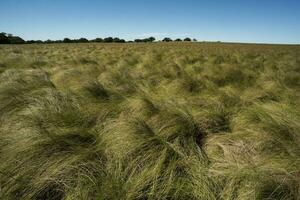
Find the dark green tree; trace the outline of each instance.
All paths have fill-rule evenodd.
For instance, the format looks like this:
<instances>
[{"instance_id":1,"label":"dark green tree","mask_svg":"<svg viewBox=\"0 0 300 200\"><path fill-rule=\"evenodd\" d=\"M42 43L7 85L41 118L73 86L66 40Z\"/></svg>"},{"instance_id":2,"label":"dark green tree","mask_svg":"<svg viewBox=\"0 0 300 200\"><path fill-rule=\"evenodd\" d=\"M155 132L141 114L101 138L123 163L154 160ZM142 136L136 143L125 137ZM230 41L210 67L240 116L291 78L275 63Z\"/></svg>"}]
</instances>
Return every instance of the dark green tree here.
<instances>
[{"instance_id":1,"label":"dark green tree","mask_svg":"<svg viewBox=\"0 0 300 200\"><path fill-rule=\"evenodd\" d=\"M94 42L98 42L99 43L103 42L103 39L101 38L97 38L92 41Z\"/></svg>"},{"instance_id":2,"label":"dark green tree","mask_svg":"<svg viewBox=\"0 0 300 200\"><path fill-rule=\"evenodd\" d=\"M170 38L166 38L168 37L165 38L161 41L166 42L172 42L172 39Z\"/></svg>"},{"instance_id":3,"label":"dark green tree","mask_svg":"<svg viewBox=\"0 0 300 200\"><path fill-rule=\"evenodd\" d=\"M150 42L154 42L156 39L153 37L149 37L148 40Z\"/></svg>"},{"instance_id":4,"label":"dark green tree","mask_svg":"<svg viewBox=\"0 0 300 200\"><path fill-rule=\"evenodd\" d=\"M56 42L49 39L47 40L43 43L50 44Z\"/></svg>"},{"instance_id":5,"label":"dark green tree","mask_svg":"<svg viewBox=\"0 0 300 200\"><path fill-rule=\"evenodd\" d=\"M72 43L73 41L72 40L68 38L64 38L63 41L63 43Z\"/></svg>"},{"instance_id":6,"label":"dark green tree","mask_svg":"<svg viewBox=\"0 0 300 200\"><path fill-rule=\"evenodd\" d=\"M135 39L134 42L140 43L138 42L143 42L143 40L141 39Z\"/></svg>"},{"instance_id":7,"label":"dark green tree","mask_svg":"<svg viewBox=\"0 0 300 200\"><path fill-rule=\"evenodd\" d=\"M113 38L111 37L106 37L108 38L104 38L104 42L107 43L112 43L113 42Z\"/></svg>"},{"instance_id":8,"label":"dark green tree","mask_svg":"<svg viewBox=\"0 0 300 200\"><path fill-rule=\"evenodd\" d=\"M184 41L188 42L193 41L189 38L185 38Z\"/></svg>"},{"instance_id":9,"label":"dark green tree","mask_svg":"<svg viewBox=\"0 0 300 200\"><path fill-rule=\"evenodd\" d=\"M80 38L80 40L79 38L77 42L82 43L88 43L90 41L85 38Z\"/></svg>"},{"instance_id":10,"label":"dark green tree","mask_svg":"<svg viewBox=\"0 0 300 200\"><path fill-rule=\"evenodd\" d=\"M25 44L25 42L21 37L15 36L12 36L8 37L8 38L10 42L10 44Z\"/></svg>"},{"instance_id":11,"label":"dark green tree","mask_svg":"<svg viewBox=\"0 0 300 200\"><path fill-rule=\"evenodd\" d=\"M1 34L0 32L0 44L9 44L10 42L8 38L6 33L2 32Z\"/></svg>"},{"instance_id":12,"label":"dark green tree","mask_svg":"<svg viewBox=\"0 0 300 200\"><path fill-rule=\"evenodd\" d=\"M113 42L116 43L124 43L126 41L117 37L115 37L114 39L113 37Z\"/></svg>"}]
</instances>

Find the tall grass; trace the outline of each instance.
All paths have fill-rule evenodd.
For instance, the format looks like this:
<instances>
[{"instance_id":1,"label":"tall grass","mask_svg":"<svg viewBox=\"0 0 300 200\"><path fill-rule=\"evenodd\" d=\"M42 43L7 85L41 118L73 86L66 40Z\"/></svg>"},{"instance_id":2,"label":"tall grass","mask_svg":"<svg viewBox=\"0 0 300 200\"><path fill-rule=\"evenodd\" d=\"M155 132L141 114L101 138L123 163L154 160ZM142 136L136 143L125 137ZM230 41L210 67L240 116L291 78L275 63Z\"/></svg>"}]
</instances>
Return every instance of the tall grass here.
<instances>
[{"instance_id":1,"label":"tall grass","mask_svg":"<svg viewBox=\"0 0 300 200\"><path fill-rule=\"evenodd\" d=\"M73 200L77 199L114 200L124 199L129 200L155 199L170 200L197 199L201 200L214 199L231 200L274 199L295 200L300 198L300 75L300 46L221 44L210 43L130 44L88 44L60 44L48 45L0 46L0 199Z\"/></svg>"}]
</instances>

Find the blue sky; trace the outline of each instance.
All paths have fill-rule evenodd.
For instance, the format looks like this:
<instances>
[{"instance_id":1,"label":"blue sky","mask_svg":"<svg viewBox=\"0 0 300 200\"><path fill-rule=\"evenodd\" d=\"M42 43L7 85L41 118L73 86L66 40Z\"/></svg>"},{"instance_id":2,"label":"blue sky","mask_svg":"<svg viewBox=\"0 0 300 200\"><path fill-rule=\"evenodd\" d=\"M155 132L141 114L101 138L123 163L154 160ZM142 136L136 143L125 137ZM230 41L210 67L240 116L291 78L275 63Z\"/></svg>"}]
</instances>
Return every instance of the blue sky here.
<instances>
[{"instance_id":1,"label":"blue sky","mask_svg":"<svg viewBox=\"0 0 300 200\"><path fill-rule=\"evenodd\" d=\"M66 37L73 38L85 37L90 39L98 37L117 36L129 40L151 36L161 39L168 36L174 39L188 37L209 41L255 42L262 43L300 43L300 0L212 0L208 1L196 0L123 0L22 0L0 0L0 32L6 32L21 36L25 39L62 39Z\"/></svg>"}]
</instances>

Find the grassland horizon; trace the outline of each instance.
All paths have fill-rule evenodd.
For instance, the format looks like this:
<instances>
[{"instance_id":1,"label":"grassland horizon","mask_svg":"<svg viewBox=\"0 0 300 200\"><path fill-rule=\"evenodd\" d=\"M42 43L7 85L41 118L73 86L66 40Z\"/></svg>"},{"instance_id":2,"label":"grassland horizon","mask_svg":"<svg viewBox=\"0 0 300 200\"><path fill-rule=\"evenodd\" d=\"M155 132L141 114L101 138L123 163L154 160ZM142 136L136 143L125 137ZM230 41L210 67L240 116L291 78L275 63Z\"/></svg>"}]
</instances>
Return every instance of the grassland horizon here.
<instances>
[{"instance_id":1,"label":"grassland horizon","mask_svg":"<svg viewBox=\"0 0 300 200\"><path fill-rule=\"evenodd\" d=\"M88 39L84 37L81 37L77 39L72 38L72 39L65 37L63 39L49 40L51 39L43 40L37 39L25 40L22 38L18 36L11 34L3 32L0 32L0 44L47 44L76 43L74 44L81 43L106 43L104 44L111 43L151 43L170 42L174 42L178 43L185 42L210 43L214 43L237 44L250 44L259 45L257 44L266 45L300 45L300 43L280 43L272 42L274 43L262 42L252 42L230 41L222 41L218 40L214 41L205 40L201 40L194 38L186 37L180 38L176 37L178 38L165 37L161 39L158 39L152 36L149 37L139 38L131 40L126 40L119 37L106 37L102 38L98 37L93 39Z\"/></svg>"},{"instance_id":2,"label":"grassland horizon","mask_svg":"<svg viewBox=\"0 0 300 200\"><path fill-rule=\"evenodd\" d=\"M300 45L289 45L201 42L113 43L90 43L51 44L0 45L0 199L7 200L183 200L298 200L300 195Z\"/></svg>"}]
</instances>

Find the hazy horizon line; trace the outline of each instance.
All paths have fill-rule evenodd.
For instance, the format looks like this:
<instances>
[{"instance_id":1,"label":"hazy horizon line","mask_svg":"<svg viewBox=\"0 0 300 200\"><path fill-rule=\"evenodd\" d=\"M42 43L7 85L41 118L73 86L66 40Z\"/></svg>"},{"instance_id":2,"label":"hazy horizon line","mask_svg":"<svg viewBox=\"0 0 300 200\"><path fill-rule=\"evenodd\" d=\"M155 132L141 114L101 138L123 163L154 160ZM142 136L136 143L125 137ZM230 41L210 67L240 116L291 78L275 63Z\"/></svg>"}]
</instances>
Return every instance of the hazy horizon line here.
<instances>
[{"instance_id":1,"label":"hazy horizon line","mask_svg":"<svg viewBox=\"0 0 300 200\"><path fill-rule=\"evenodd\" d=\"M178 33L172 34L155 32L153 33L131 34L124 34L124 37L118 36L114 34L113 34L109 36L100 36L100 33L98 37L97 35L91 36L76 36L78 37L68 35L60 38L58 37L43 37L37 38L39 37L29 38L22 34L17 34L5 31L0 31L8 34L12 34L14 36L18 36L27 41L33 40L37 41L39 40L44 41L51 40L53 41L62 40L66 38L72 39L72 40L76 39L85 38L89 40L92 40L98 38L102 38L102 39L110 37L123 39L127 41L133 41L136 39L143 39L151 37L153 37L158 41L162 40L165 38L171 38L172 40L179 39L184 39L186 38L195 39L199 42L213 42L232 43L253 44L265 44L286 45L300 45L300 42L287 42L265 41L258 41L242 40L214 39L204 39L206 38L198 39L200 38L194 35L196 34L186 33ZM130 37L127 35L136 35Z\"/></svg>"}]
</instances>

